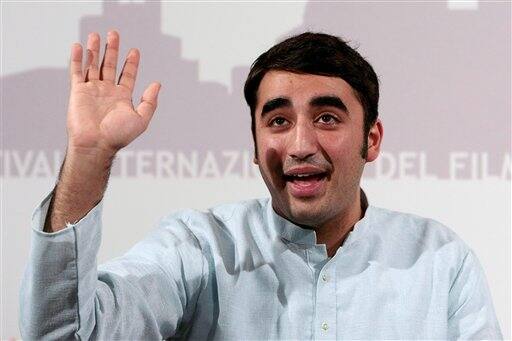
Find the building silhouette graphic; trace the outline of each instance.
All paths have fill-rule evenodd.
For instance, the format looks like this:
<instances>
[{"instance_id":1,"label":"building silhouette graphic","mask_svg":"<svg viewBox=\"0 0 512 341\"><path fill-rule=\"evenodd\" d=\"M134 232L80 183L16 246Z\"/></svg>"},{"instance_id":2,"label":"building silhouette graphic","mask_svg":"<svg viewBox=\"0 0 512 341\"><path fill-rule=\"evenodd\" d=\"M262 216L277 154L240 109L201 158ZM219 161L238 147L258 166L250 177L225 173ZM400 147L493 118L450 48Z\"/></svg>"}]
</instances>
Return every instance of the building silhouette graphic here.
<instances>
[{"instance_id":1,"label":"building silhouette graphic","mask_svg":"<svg viewBox=\"0 0 512 341\"><path fill-rule=\"evenodd\" d=\"M309 30L329 32L350 39L353 46L362 41L361 53L367 57L378 73L381 83L380 113L385 129L383 150L397 157L401 153L410 153L428 160L428 172L442 178L448 178L448 164L451 151L467 153L469 163L472 155L478 164L484 162L489 173L499 173L505 156L510 154L510 96L511 90L510 49L510 13L491 3L480 3L476 11L450 11L445 3L388 3L309 2L306 7L303 23L286 35ZM157 80L164 85L158 108L147 131L136 139L127 149L134 152L144 150L165 150L187 156L194 152L200 160L209 152L246 151L250 157L253 149L250 131L250 114L243 98L242 87L249 69L248 65L236 67L232 70L232 90L220 83L199 81L198 60L187 60L182 55L180 38L161 33L161 4L157 2L138 3L104 2L102 16L84 16L80 23L80 40L85 43L88 32L95 31L103 34L113 27L121 32L120 64L129 47L139 47L142 57L134 100L137 104L142 90L150 81ZM40 68L3 77L3 110L4 172L6 162L11 168L9 176L21 176L20 167L35 167L37 153L42 151L50 161L55 150L64 152L66 144L66 112L69 89L67 68ZM471 178L469 167L461 173L463 178ZM223 167L230 161L223 159L218 161ZM374 164L366 174L372 178ZM32 157L30 163L26 157L30 151ZM411 167L422 167L419 163Z\"/></svg>"}]
</instances>

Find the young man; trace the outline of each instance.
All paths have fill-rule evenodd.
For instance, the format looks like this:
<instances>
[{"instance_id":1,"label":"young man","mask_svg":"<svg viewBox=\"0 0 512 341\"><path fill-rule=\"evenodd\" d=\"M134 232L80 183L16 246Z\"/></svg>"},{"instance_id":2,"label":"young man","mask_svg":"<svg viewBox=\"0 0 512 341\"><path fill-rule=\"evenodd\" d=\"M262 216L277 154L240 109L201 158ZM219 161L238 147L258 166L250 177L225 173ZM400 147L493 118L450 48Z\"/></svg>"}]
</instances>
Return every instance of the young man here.
<instances>
[{"instance_id":1,"label":"young man","mask_svg":"<svg viewBox=\"0 0 512 341\"><path fill-rule=\"evenodd\" d=\"M68 116L68 148L56 188L38 206L33 217L32 251L22 287L20 326L24 338L135 339L165 339L178 336L196 339L393 339L502 338L484 273L473 251L448 228L433 220L370 206L359 184L365 163L377 159L383 134L382 124L378 118L378 80L371 66L354 50L336 36L306 33L287 39L260 56L252 66L244 91L251 111L256 161L272 198L219 206L204 212L189 210L167 216L146 238L121 257L96 267L96 257L100 242L102 201L114 155L145 130L156 107L159 83L150 84L136 110L130 102L139 60L139 51L131 49L116 85L116 68L119 38L113 30L108 36L104 61L99 65L99 35L91 34L88 40L88 60L83 69L81 45L73 46L70 67L72 84Z\"/></svg>"}]
</instances>

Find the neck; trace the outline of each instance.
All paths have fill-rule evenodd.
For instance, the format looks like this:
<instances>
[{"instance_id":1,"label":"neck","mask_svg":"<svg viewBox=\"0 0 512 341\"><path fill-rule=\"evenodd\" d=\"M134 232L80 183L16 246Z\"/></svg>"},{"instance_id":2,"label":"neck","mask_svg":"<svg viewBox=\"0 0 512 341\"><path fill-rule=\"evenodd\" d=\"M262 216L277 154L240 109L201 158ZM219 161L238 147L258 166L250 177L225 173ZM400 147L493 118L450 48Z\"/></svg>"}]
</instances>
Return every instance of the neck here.
<instances>
[{"instance_id":1,"label":"neck","mask_svg":"<svg viewBox=\"0 0 512 341\"><path fill-rule=\"evenodd\" d=\"M326 245L328 257L333 257L338 248L342 246L347 236L353 228L356 223L363 217L368 205L365 194L362 190L358 190L352 205L341 215L336 217L330 221L326 223L316 230L317 244L324 244Z\"/></svg>"}]
</instances>

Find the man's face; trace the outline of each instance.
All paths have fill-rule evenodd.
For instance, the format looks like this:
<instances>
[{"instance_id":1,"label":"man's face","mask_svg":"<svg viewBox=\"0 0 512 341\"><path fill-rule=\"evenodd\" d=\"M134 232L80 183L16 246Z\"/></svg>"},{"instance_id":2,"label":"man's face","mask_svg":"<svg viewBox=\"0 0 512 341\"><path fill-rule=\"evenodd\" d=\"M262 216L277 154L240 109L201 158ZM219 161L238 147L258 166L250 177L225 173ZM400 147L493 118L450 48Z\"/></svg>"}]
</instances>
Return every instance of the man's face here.
<instances>
[{"instance_id":1,"label":"man's face","mask_svg":"<svg viewBox=\"0 0 512 341\"><path fill-rule=\"evenodd\" d=\"M263 77L258 90L255 114L257 153L255 160L272 197L274 209L281 215L297 224L316 227L338 218L353 204L359 189L359 184L365 162L361 155L361 149L363 145L363 109L351 86L341 78L279 71L270 71Z\"/></svg>"}]
</instances>

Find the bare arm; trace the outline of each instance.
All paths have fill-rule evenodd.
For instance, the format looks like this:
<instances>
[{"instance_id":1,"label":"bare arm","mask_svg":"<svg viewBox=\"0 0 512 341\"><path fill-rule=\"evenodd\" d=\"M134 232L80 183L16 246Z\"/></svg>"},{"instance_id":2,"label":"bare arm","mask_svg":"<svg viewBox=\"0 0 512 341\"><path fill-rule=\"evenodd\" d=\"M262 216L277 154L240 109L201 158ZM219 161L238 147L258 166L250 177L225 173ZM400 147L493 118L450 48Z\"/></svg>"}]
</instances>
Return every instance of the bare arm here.
<instances>
[{"instance_id":1,"label":"bare arm","mask_svg":"<svg viewBox=\"0 0 512 341\"><path fill-rule=\"evenodd\" d=\"M119 78L115 83L119 35L112 30L108 35L106 52L100 67L97 66L100 42L97 33L89 35L87 45L88 62L82 67L82 47L78 44L73 45L71 53L71 88L67 121L68 144L66 156L50 204L46 198L34 211L32 222L31 246L28 263L21 282L20 295L20 330L23 339L78 339L82 340L141 339L168 339L180 330L180 325L193 316L198 296L204 283L208 265L198 240L181 220L170 217L162 221L161 225L124 255L97 267L97 256L101 241L102 219L102 206L100 202L106 187L113 160L117 152L145 131L156 108L159 83L152 83L144 91L141 102L134 108L132 104L132 93L140 57L138 50L132 49L128 54ZM65 229L67 222L77 223Z\"/></svg>"},{"instance_id":2,"label":"bare arm","mask_svg":"<svg viewBox=\"0 0 512 341\"><path fill-rule=\"evenodd\" d=\"M145 90L140 103L135 109L132 104L132 95L140 58L139 52L136 48L129 51L118 81L115 83L119 44L118 32L110 31L107 38L107 43L103 60L99 67L100 39L98 33L91 33L88 38L87 47L87 60L83 68L82 63L82 48L80 44L74 44L71 51L70 72L71 90L67 118L68 145L66 156L60 171L59 178L46 218L44 232L55 232L65 228L67 222L73 223L80 219L101 200L106 188L113 160L118 150L124 147L145 131L156 108L160 83L152 83Z\"/></svg>"},{"instance_id":3,"label":"bare arm","mask_svg":"<svg viewBox=\"0 0 512 341\"><path fill-rule=\"evenodd\" d=\"M106 189L112 163L114 157L108 155L98 156L98 154L92 154L88 155L74 151L68 150L59 175L59 180L57 184L51 201L49 207L44 226L44 232L56 232L66 227L66 223L74 223L79 220L97 204L101 200Z\"/></svg>"}]
</instances>

